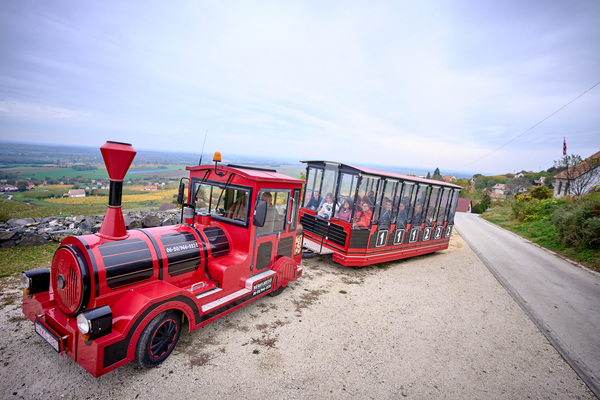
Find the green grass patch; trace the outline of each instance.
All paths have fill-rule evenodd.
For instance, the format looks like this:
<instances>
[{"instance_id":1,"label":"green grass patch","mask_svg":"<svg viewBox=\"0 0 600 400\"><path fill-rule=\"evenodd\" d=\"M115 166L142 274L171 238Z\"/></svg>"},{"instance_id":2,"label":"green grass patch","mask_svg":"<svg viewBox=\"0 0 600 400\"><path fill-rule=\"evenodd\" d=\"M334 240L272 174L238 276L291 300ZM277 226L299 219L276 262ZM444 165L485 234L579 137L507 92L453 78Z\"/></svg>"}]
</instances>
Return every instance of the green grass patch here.
<instances>
[{"instance_id":1,"label":"green grass patch","mask_svg":"<svg viewBox=\"0 0 600 400\"><path fill-rule=\"evenodd\" d=\"M563 256L577 261L597 271L600 271L600 249L578 248L561 243L555 224L552 222L554 213L564 213L568 209L569 205L565 203L553 204L552 208L545 208L540 212L536 213L534 218L528 218L522 222L514 218L511 205L497 206L481 215L484 219L501 227L511 231L539 245L555 252Z\"/></svg>"},{"instance_id":2,"label":"green grass patch","mask_svg":"<svg viewBox=\"0 0 600 400\"><path fill-rule=\"evenodd\" d=\"M58 243L50 243L42 246L32 247L15 247L7 249L0 249L0 278L11 276L18 276L22 271L40 268L50 268L53 256L59 245Z\"/></svg>"}]
</instances>

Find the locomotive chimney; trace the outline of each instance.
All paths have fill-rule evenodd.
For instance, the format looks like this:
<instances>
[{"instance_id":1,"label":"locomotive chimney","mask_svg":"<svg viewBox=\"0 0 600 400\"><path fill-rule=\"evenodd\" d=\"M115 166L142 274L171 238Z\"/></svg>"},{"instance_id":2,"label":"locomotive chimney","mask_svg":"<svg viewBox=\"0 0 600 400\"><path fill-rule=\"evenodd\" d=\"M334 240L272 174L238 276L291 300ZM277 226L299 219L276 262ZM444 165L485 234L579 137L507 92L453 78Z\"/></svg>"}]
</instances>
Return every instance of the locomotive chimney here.
<instances>
[{"instance_id":1,"label":"locomotive chimney","mask_svg":"<svg viewBox=\"0 0 600 400\"><path fill-rule=\"evenodd\" d=\"M110 181L109 203L107 212L100 230L97 235L101 237L113 240L126 239L128 235L124 221L121 207L123 180L136 154L136 152L130 144L110 141L107 141L100 149L109 175Z\"/></svg>"}]
</instances>

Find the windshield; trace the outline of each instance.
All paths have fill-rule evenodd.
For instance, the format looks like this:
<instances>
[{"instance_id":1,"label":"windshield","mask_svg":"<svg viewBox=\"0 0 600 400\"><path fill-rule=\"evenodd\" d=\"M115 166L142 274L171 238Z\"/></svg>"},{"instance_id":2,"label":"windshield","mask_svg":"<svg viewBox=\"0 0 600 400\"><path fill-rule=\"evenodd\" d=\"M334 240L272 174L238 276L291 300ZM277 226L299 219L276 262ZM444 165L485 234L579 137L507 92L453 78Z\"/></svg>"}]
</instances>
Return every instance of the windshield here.
<instances>
[{"instance_id":1,"label":"windshield","mask_svg":"<svg viewBox=\"0 0 600 400\"><path fill-rule=\"evenodd\" d=\"M214 217L223 218L245 224L248 216L248 208L249 188L246 188L233 185L227 185L222 182L214 182L206 181L200 185L200 180L193 183L193 188L192 204L195 204L197 213L203 212L210 214Z\"/></svg>"}]
</instances>

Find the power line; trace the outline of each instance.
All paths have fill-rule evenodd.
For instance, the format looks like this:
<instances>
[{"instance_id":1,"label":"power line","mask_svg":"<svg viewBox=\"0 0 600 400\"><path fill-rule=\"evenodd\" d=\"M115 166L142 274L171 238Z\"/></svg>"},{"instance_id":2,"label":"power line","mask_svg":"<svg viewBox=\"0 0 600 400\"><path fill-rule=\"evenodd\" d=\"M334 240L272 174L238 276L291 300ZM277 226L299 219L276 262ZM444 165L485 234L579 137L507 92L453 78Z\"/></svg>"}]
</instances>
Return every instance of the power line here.
<instances>
[{"instance_id":1,"label":"power line","mask_svg":"<svg viewBox=\"0 0 600 400\"><path fill-rule=\"evenodd\" d=\"M458 168L455 170L460 170L467 166L471 165L484 158L485 158L501 149L517 139L535 128L562 110L593 89L597 86L600 85L600 81L595 84L564 105L546 117L523 132L515 137L494 150L477 159Z\"/></svg>"}]
</instances>

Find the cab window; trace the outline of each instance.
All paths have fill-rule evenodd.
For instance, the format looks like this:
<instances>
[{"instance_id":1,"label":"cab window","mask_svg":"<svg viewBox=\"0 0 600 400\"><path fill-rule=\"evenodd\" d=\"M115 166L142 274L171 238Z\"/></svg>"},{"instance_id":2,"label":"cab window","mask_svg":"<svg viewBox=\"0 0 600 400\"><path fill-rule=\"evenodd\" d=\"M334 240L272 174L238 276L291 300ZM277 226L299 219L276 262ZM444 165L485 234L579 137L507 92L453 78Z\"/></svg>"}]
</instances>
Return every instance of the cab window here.
<instances>
[{"instance_id":1,"label":"cab window","mask_svg":"<svg viewBox=\"0 0 600 400\"><path fill-rule=\"evenodd\" d=\"M197 181L192 184L193 194L192 201L196 208L197 213L202 212L209 213L213 217L220 219L226 222L232 222L238 224L246 224L248 217L249 188L240 187L226 184L222 182L212 182L206 181L201 184Z\"/></svg>"},{"instance_id":2,"label":"cab window","mask_svg":"<svg viewBox=\"0 0 600 400\"><path fill-rule=\"evenodd\" d=\"M256 228L256 235L266 235L285 231L286 223L286 219L288 215L288 211L290 194L290 190L267 190L263 189L259 193L258 199L266 200L267 204L267 214L264 226Z\"/></svg>"}]
</instances>

